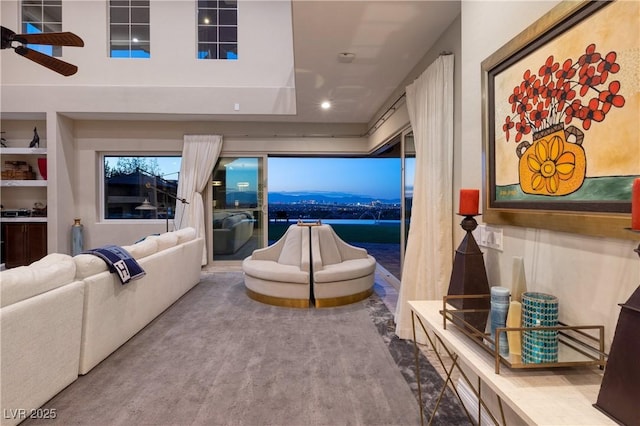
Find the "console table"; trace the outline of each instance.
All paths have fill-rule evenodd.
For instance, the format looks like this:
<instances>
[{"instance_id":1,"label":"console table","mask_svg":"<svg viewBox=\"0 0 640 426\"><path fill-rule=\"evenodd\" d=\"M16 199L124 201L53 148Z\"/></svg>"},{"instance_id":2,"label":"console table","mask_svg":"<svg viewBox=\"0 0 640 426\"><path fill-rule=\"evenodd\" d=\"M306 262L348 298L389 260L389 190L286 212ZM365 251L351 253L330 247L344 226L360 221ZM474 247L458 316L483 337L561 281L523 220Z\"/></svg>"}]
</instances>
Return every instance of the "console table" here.
<instances>
[{"instance_id":1,"label":"console table","mask_svg":"<svg viewBox=\"0 0 640 426\"><path fill-rule=\"evenodd\" d=\"M421 327L426 334L435 337L452 357L453 363L448 370L447 378L444 385L453 384L449 379L452 370L462 364L478 377L478 385L481 381L497 395L500 408L505 402L526 424L549 425L594 425L617 424L593 406L597 399L603 374L601 370L593 367L579 368L532 369L512 370L505 368L496 374L494 368L494 358L454 326L443 328L442 301L435 301L409 301L415 333L417 327ZM429 336L431 344L435 346L434 340ZM476 397L479 391L475 388ZM423 404L420 400L421 412ZM480 396L479 404L483 402Z\"/></svg>"}]
</instances>

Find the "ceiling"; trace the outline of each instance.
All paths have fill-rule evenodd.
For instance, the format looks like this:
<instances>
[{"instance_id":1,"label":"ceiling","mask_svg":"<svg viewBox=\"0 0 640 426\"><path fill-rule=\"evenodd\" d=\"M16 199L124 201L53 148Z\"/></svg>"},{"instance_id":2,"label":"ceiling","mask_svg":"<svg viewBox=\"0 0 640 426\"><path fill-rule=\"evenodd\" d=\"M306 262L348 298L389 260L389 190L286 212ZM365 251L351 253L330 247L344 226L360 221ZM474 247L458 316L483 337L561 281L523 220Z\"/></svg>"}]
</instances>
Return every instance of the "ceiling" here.
<instances>
[{"instance_id":1,"label":"ceiling","mask_svg":"<svg viewBox=\"0 0 640 426\"><path fill-rule=\"evenodd\" d=\"M379 0L325 1L294 0L292 4L293 14L293 29L297 115L286 121L338 123L369 123L395 90L454 20L460 12L460 1L400 0L383 1ZM338 55L344 52L356 54L352 63L339 63ZM332 102L332 109L325 111L318 105L325 100Z\"/></svg>"},{"instance_id":2,"label":"ceiling","mask_svg":"<svg viewBox=\"0 0 640 426\"><path fill-rule=\"evenodd\" d=\"M391 95L399 96L397 90L405 81L411 72L460 13L460 0L292 0L292 10L296 103L297 115L223 115L217 116L185 114L133 114L76 112L67 114L72 118L97 119L196 120L242 121L331 124L342 123L356 124L363 127L380 117L376 114L384 107L388 108ZM346 52L356 55L351 63L339 62L339 55ZM328 110L320 109L320 102L329 100L333 106Z\"/></svg>"}]
</instances>

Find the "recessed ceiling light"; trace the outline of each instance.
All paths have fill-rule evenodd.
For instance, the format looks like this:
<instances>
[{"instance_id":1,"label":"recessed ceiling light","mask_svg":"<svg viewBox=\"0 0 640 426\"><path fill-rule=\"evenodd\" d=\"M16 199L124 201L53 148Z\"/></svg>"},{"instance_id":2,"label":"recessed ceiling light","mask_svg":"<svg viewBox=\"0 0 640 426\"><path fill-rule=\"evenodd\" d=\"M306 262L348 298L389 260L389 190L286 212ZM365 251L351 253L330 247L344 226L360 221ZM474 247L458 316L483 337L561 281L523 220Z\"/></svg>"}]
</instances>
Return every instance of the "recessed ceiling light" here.
<instances>
[{"instance_id":1,"label":"recessed ceiling light","mask_svg":"<svg viewBox=\"0 0 640 426\"><path fill-rule=\"evenodd\" d=\"M138 38L134 37L133 39L132 37L132 42L136 43L139 42Z\"/></svg>"},{"instance_id":2,"label":"recessed ceiling light","mask_svg":"<svg viewBox=\"0 0 640 426\"><path fill-rule=\"evenodd\" d=\"M325 109L329 109L331 107L331 103L328 101L323 101L321 104L321 108L327 110Z\"/></svg>"}]
</instances>

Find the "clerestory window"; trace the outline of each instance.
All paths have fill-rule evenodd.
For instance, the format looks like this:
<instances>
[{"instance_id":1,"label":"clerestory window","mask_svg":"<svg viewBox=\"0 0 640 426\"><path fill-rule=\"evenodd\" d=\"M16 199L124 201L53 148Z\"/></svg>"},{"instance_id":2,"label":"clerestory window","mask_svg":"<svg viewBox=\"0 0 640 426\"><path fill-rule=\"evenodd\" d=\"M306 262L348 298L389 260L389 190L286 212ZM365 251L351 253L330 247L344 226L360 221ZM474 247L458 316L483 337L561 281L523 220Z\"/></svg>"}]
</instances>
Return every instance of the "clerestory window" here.
<instances>
[{"instance_id":1,"label":"clerestory window","mask_svg":"<svg viewBox=\"0 0 640 426\"><path fill-rule=\"evenodd\" d=\"M150 0L109 0L109 21L110 57L117 58L150 58Z\"/></svg>"},{"instance_id":2,"label":"clerestory window","mask_svg":"<svg viewBox=\"0 0 640 426\"><path fill-rule=\"evenodd\" d=\"M238 5L237 0L198 0L198 22L197 26L198 34L197 59L203 59L238 60Z\"/></svg>"},{"instance_id":3,"label":"clerestory window","mask_svg":"<svg viewBox=\"0 0 640 426\"><path fill-rule=\"evenodd\" d=\"M21 5L22 25L21 32L27 34L31 34L49 32L58 32L62 31L62 4L61 0L22 0ZM58 46L38 45L27 45L32 49L48 55L58 57L62 56L62 47Z\"/></svg>"}]
</instances>

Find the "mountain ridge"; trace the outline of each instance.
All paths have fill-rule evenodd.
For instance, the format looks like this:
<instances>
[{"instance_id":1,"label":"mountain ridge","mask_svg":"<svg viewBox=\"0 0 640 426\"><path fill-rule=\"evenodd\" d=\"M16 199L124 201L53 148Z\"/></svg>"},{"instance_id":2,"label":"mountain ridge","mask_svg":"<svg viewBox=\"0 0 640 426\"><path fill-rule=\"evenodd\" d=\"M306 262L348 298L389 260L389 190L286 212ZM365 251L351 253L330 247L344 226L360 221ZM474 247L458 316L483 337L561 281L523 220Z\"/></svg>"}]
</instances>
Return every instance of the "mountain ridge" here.
<instances>
[{"instance_id":1,"label":"mountain ridge","mask_svg":"<svg viewBox=\"0 0 640 426\"><path fill-rule=\"evenodd\" d=\"M399 204L401 199L390 199L378 198L367 195L362 195L344 192L334 191L269 191L269 203L300 203L304 201L313 201L321 203L352 204L370 204L377 201L387 204Z\"/></svg>"}]
</instances>

